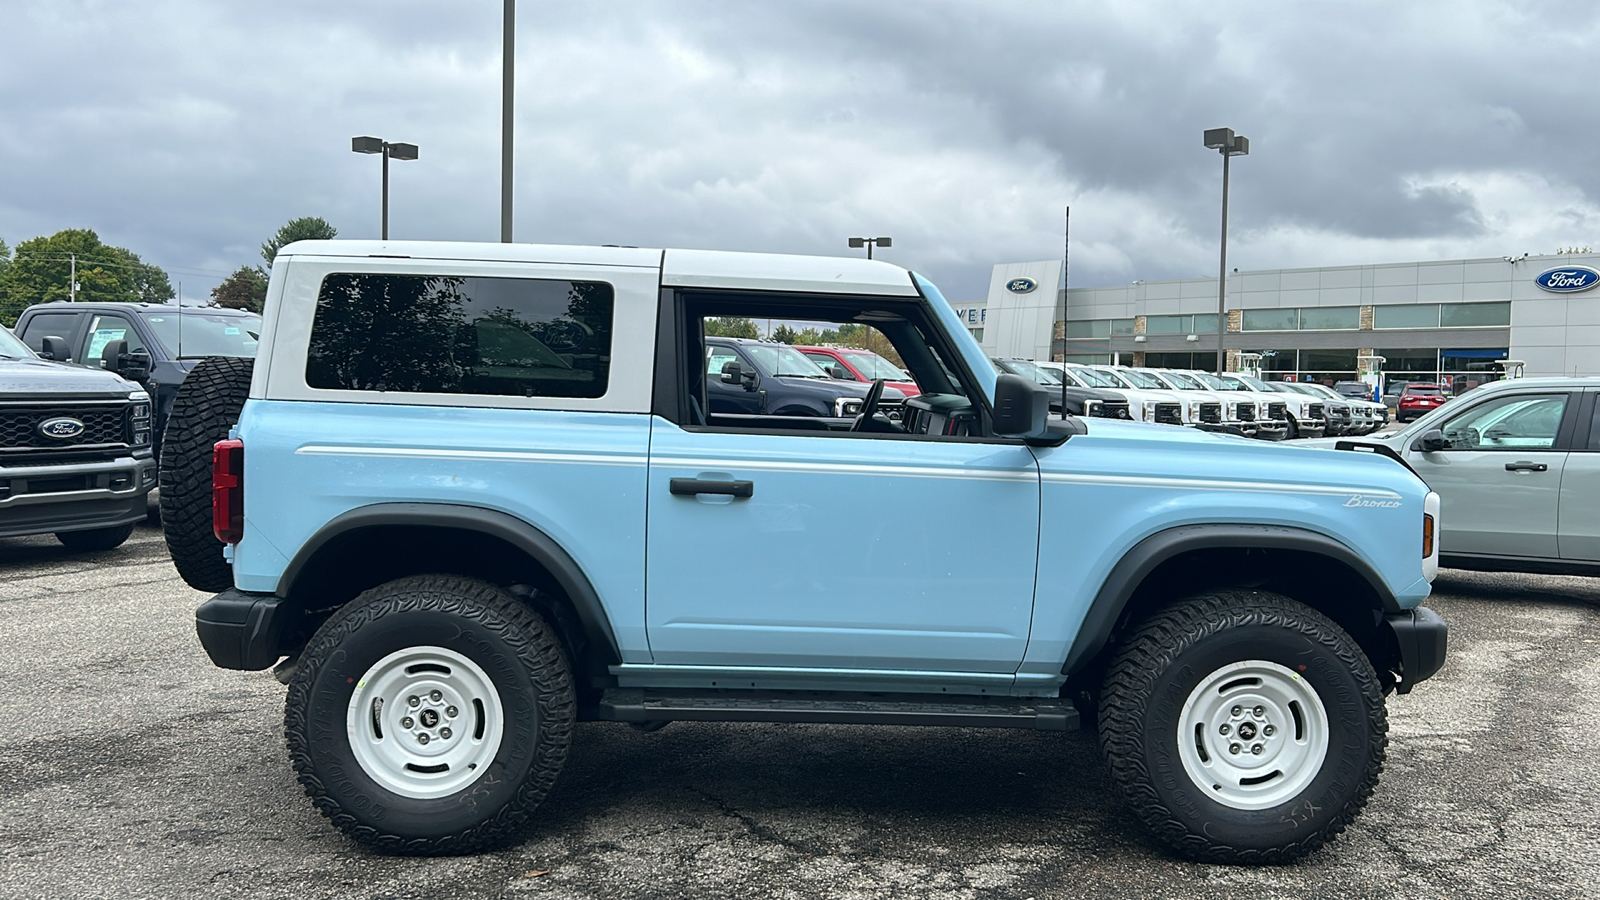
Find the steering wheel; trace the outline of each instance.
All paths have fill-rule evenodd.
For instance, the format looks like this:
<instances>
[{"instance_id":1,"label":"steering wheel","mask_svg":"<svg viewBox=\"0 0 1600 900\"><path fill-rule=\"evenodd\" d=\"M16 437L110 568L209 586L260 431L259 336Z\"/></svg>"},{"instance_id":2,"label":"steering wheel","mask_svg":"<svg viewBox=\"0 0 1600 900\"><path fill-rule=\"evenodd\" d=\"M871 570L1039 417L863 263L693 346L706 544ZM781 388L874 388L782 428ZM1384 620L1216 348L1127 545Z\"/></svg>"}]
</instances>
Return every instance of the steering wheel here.
<instances>
[{"instance_id":1,"label":"steering wheel","mask_svg":"<svg viewBox=\"0 0 1600 900\"><path fill-rule=\"evenodd\" d=\"M859 432L864 430L864 423L870 422L877 411L885 385L885 379L875 379L864 399L860 414L852 425L850 431Z\"/></svg>"}]
</instances>

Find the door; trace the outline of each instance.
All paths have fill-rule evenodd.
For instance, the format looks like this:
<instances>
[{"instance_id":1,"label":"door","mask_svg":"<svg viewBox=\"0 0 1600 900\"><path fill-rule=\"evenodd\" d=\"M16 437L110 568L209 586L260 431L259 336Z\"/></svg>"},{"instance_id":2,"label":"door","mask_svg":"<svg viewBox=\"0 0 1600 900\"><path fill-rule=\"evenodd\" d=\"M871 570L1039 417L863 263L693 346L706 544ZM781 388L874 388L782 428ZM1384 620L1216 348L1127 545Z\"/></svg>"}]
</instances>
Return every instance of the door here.
<instances>
[{"instance_id":1,"label":"door","mask_svg":"<svg viewBox=\"0 0 1600 900\"><path fill-rule=\"evenodd\" d=\"M141 351L148 353L148 348L131 322L121 315L98 314L93 317L82 338L82 346L74 351L74 360L80 365L115 372L118 367L118 360L112 356L120 349L126 353Z\"/></svg>"},{"instance_id":2,"label":"door","mask_svg":"<svg viewBox=\"0 0 1600 900\"><path fill-rule=\"evenodd\" d=\"M1441 553L1552 558L1558 557L1557 514L1568 451L1558 441L1562 424L1576 408L1575 396L1564 391L1499 395L1460 411L1440 424L1446 441L1445 449L1431 452L1407 451L1406 456L1418 473L1441 498Z\"/></svg>"},{"instance_id":3,"label":"door","mask_svg":"<svg viewBox=\"0 0 1600 900\"><path fill-rule=\"evenodd\" d=\"M1558 526L1560 556L1566 560L1600 562L1600 477L1600 415L1592 415L1592 424L1578 435L1568 456L1562 478ZM1592 391L1588 395L1590 407L1594 404L1595 395Z\"/></svg>"},{"instance_id":4,"label":"door","mask_svg":"<svg viewBox=\"0 0 1600 900\"><path fill-rule=\"evenodd\" d=\"M652 428L648 495L647 628L656 664L1012 674L1022 659L1029 632L1037 558L1040 488L1037 464L1029 449L1017 443L914 439L904 435L759 433L682 428L658 417ZM700 488L729 493L687 493Z\"/></svg>"}]
</instances>

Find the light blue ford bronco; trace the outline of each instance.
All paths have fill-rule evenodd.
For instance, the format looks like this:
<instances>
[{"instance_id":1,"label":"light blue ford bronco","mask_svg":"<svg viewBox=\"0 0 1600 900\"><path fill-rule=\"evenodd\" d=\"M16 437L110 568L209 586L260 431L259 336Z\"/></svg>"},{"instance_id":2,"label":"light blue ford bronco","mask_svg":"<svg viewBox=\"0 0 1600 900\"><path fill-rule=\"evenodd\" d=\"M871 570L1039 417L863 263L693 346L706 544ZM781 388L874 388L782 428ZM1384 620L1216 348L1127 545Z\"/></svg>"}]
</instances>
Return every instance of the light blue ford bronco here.
<instances>
[{"instance_id":1,"label":"light blue ford bronco","mask_svg":"<svg viewBox=\"0 0 1600 900\"><path fill-rule=\"evenodd\" d=\"M207 360L186 382L167 429L168 452L184 455L162 471L174 560L192 585L218 594L196 612L200 641L219 667L275 670L288 685L285 732L293 767L314 804L350 837L390 852L462 853L503 844L527 830L563 765L575 721L619 721L650 730L675 720L889 724L1097 730L1110 772L1137 816L1183 855L1226 862L1282 862L1314 850L1354 820L1376 785L1386 749L1386 695L1406 692L1443 665L1447 627L1423 602L1437 568L1438 499L1402 462L1370 453L1301 449L1129 422L1049 416L1047 395L1027 379L996 373L934 285L883 261L638 248L308 241L284 248L273 268L257 360ZM854 417L719 412L706 405L706 320L727 317L869 325L888 340L921 389L896 421L878 412L880 381Z\"/></svg>"}]
</instances>

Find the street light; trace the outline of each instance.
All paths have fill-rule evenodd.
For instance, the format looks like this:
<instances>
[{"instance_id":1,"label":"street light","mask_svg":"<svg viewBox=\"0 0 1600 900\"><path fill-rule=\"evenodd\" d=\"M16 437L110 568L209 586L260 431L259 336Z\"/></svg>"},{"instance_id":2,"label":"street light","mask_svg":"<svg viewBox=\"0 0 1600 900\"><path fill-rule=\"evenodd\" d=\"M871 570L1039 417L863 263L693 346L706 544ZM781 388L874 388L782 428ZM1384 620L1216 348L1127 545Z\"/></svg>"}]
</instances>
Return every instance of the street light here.
<instances>
[{"instance_id":1,"label":"street light","mask_svg":"<svg viewBox=\"0 0 1600 900\"><path fill-rule=\"evenodd\" d=\"M892 239L888 237L865 238L861 237L852 237L848 239L849 247L859 249L863 247L867 248L867 259L873 259L873 246L888 248L892 247Z\"/></svg>"},{"instance_id":2,"label":"street light","mask_svg":"<svg viewBox=\"0 0 1600 900\"><path fill-rule=\"evenodd\" d=\"M418 156L418 148L416 144L386 142L380 138L368 136L352 138L352 151L359 153L382 155L382 206L381 239L388 240L388 206L389 159L416 160Z\"/></svg>"},{"instance_id":3,"label":"street light","mask_svg":"<svg viewBox=\"0 0 1600 900\"><path fill-rule=\"evenodd\" d=\"M1249 155L1249 138L1235 134L1231 128L1205 129L1203 136L1204 144L1207 149L1217 150L1223 157L1223 182L1222 193L1219 280L1217 374L1221 375L1225 370L1226 296L1226 269L1229 169L1230 157Z\"/></svg>"}]
</instances>

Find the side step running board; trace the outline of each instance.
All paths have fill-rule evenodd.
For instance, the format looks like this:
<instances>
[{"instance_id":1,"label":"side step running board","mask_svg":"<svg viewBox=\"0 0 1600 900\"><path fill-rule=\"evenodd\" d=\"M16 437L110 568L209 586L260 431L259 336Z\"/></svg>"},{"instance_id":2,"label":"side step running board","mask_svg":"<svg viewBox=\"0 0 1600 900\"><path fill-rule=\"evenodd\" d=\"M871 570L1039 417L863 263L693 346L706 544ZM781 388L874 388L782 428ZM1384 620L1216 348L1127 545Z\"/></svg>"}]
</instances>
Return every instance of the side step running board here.
<instances>
[{"instance_id":1,"label":"side step running board","mask_svg":"<svg viewBox=\"0 0 1600 900\"><path fill-rule=\"evenodd\" d=\"M599 720L644 723L679 721L805 723L994 727L1060 731L1078 730L1079 714L1070 701L1056 698L958 697L924 694L862 694L838 692L679 690L616 688L605 690L593 715Z\"/></svg>"}]
</instances>

